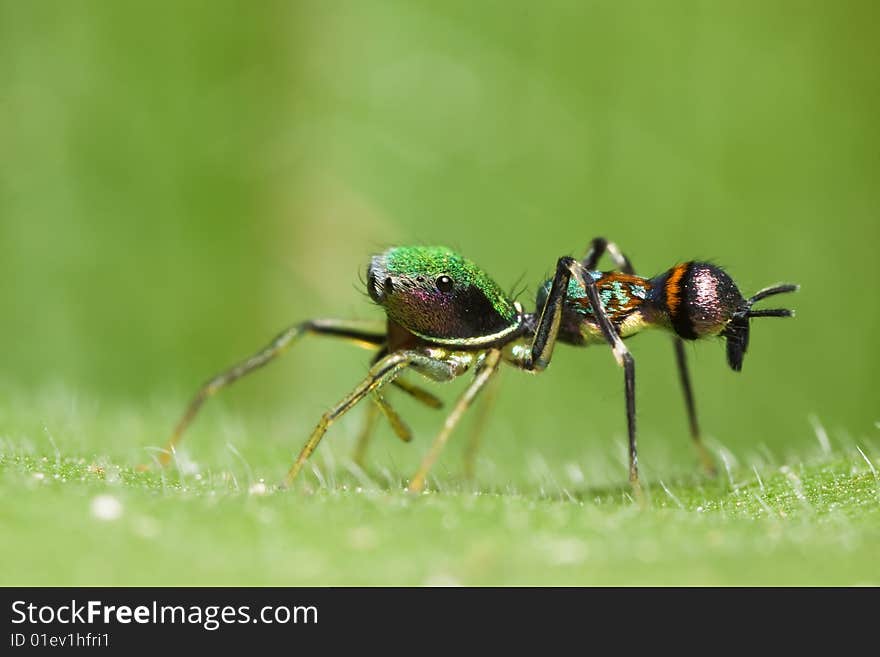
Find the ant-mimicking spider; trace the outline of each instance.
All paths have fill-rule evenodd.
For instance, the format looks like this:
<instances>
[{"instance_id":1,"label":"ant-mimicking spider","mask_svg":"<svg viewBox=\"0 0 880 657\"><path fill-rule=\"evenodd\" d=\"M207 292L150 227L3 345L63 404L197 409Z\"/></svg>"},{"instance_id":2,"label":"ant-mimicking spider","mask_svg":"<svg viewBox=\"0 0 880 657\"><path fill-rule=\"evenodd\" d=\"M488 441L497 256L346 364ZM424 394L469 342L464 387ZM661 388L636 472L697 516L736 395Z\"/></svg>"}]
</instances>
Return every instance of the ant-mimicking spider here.
<instances>
[{"instance_id":1,"label":"ant-mimicking spider","mask_svg":"<svg viewBox=\"0 0 880 657\"><path fill-rule=\"evenodd\" d=\"M465 411L504 362L528 372L540 372L549 365L556 342L579 346L606 342L624 373L629 449L629 476L634 489L640 489L636 443L635 361L622 340L652 326L671 332L693 440L708 471L713 464L701 440L683 342L716 336L726 338L727 362L733 370L740 371L749 341L749 320L755 317L793 317L791 309L752 309L754 304L770 296L797 290L797 285L781 284L763 289L746 300L728 274L713 264L694 261L682 263L653 278L637 277L628 258L612 242L596 237L582 261L566 256L558 259L555 275L538 289L535 313L528 313L475 264L446 247L393 247L373 257L367 271L367 293L386 312L386 330L375 330L360 322L331 319L309 320L286 329L261 351L204 383L190 403L158 462L168 464L180 439L206 399L224 387L281 355L297 339L307 333L341 338L378 351L366 377L322 417L285 477L284 485L291 484L331 424L369 395L402 440L412 439L410 430L383 395L383 387L392 383L431 407L442 405L436 397L399 377L408 368L436 382L450 381L474 368L476 376L458 399L407 489L412 492L422 491L429 471ZM607 250L618 271L600 272L594 269ZM360 445L361 452L376 412L371 411Z\"/></svg>"}]
</instances>

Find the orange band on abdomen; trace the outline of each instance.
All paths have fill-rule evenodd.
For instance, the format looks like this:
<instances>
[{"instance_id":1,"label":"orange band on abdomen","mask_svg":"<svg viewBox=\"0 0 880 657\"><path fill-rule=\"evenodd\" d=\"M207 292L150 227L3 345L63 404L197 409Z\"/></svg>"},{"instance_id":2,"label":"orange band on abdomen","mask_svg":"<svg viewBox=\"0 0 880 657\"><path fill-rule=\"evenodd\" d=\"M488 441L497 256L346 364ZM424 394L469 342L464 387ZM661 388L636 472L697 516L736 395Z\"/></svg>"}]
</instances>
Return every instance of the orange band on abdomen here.
<instances>
[{"instance_id":1,"label":"orange band on abdomen","mask_svg":"<svg viewBox=\"0 0 880 657\"><path fill-rule=\"evenodd\" d=\"M684 263L675 266L671 271L668 277L665 285L666 303L670 316L675 316L680 305L681 301L681 280L688 267L688 263Z\"/></svg>"}]
</instances>

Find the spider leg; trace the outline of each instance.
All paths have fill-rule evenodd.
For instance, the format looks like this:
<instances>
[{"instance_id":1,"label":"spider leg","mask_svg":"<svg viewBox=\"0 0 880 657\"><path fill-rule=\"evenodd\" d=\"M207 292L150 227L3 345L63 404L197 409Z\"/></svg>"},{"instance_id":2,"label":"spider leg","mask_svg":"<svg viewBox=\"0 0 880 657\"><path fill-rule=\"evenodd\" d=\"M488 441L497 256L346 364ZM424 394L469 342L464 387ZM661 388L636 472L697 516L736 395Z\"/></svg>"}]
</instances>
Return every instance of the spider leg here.
<instances>
[{"instance_id":1,"label":"spider leg","mask_svg":"<svg viewBox=\"0 0 880 657\"><path fill-rule=\"evenodd\" d=\"M498 393L500 377L495 376L487 383L486 390L476 408L476 416L470 431L469 439L464 454L464 471L466 479L472 479L475 473L476 457L480 444L480 440L486 426L490 412L495 403Z\"/></svg>"},{"instance_id":2,"label":"spider leg","mask_svg":"<svg viewBox=\"0 0 880 657\"><path fill-rule=\"evenodd\" d=\"M697 416L694 398L686 355L684 340L676 335L673 340L680 383L684 396L692 441L700 459L704 472L710 476L714 476L717 472L714 460L703 442Z\"/></svg>"},{"instance_id":3,"label":"spider leg","mask_svg":"<svg viewBox=\"0 0 880 657\"><path fill-rule=\"evenodd\" d=\"M676 363L688 417L691 438L705 472L712 477L716 474L716 468L711 455L703 442L699 425L684 342L680 337L674 336L673 341ZM617 269L626 274L636 274L629 258L619 248L616 244L600 237L592 239L586 255L581 263L586 270L594 270L602 256L607 252L610 256Z\"/></svg>"},{"instance_id":4,"label":"spider leg","mask_svg":"<svg viewBox=\"0 0 880 657\"><path fill-rule=\"evenodd\" d=\"M352 461L359 466L363 467L367 448L378 419L381 413L380 407L378 403L368 405L360 434L358 436L352 456Z\"/></svg>"},{"instance_id":5,"label":"spider leg","mask_svg":"<svg viewBox=\"0 0 880 657\"><path fill-rule=\"evenodd\" d=\"M352 457L353 462L359 466L363 465L369 443L380 411L386 418L397 436L405 442L410 442L412 438L412 431L381 393L376 392L373 396L374 403L367 412L362 429L358 437ZM442 408L441 400L426 390L401 378L393 379L391 383L425 405L434 408ZM374 357L371 364L375 364L387 355L387 348L383 347Z\"/></svg>"},{"instance_id":6,"label":"spider leg","mask_svg":"<svg viewBox=\"0 0 880 657\"><path fill-rule=\"evenodd\" d=\"M562 313L570 279L573 274L579 276L582 270L580 263L573 258L564 255L557 262L556 272L552 281L551 287L540 313L540 317L530 345L528 349L513 356L512 361L515 365L528 371L540 372L546 368L550 361L557 338L562 317Z\"/></svg>"},{"instance_id":7,"label":"spider leg","mask_svg":"<svg viewBox=\"0 0 880 657\"><path fill-rule=\"evenodd\" d=\"M392 383L398 388L410 395L412 397L428 407L436 409L442 408L443 404L442 400L426 390L404 379L395 379Z\"/></svg>"},{"instance_id":8,"label":"spider leg","mask_svg":"<svg viewBox=\"0 0 880 657\"><path fill-rule=\"evenodd\" d=\"M617 330L608 317L600 300L597 287L595 282L586 269L582 269L577 272L577 277L584 286L595 318L606 341L612 348L613 353L619 365L624 368L624 377L629 448L629 475L631 484L639 497L641 497L641 487L639 479L636 437L635 376L635 364L634 359L621 338Z\"/></svg>"},{"instance_id":9,"label":"spider leg","mask_svg":"<svg viewBox=\"0 0 880 657\"><path fill-rule=\"evenodd\" d=\"M581 261L581 265L588 270L595 270L598 263L602 256L607 252L612 259L617 269L622 272L628 274L635 274L634 269L629 259L619 248L616 243L607 240L601 237L597 237L592 240L585 256Z\"/></svg>"},{"instance_id":10,"label":"spider leg","mask_svg":"<svg viewBox=\"0 0 880 657\"><path fill-rule=\"evenodd\" d=\"M411 442L413 437L411 429L389 403L382 394L378 392L373 392L374 404L386 418L395 434L404 442Z\"/></svg>"},{"instance_id":11,"label":"spider leg","mask_svg":"<svg viewBox=\"0 0 880 657\"><path fill-rule=\"evenodd\" d=\"M291 326L280 333L264 348L250 357L213 377L201 386L189 404L174 430L165 448L158 458L160 465L164 466L169 463L186 429L193 420L206 400L222 389L255 370L264 366L284 353L302 335L309 333L341 338L367 348L381 347L386 339L385 331L359 322L331 319L315 319Z\"/></svg>"},{"instance_id":12,"label":"spider leg","mask_svg":"<svg viewBox=\"0 0 880 657\"><path fill-rule=\"evenodd\" d=\"M480 391L498 370L501 359L501 351L497 349L490 349L486 355L474 379L458 400L445 421L443 427L436 437L429 451L424 458L418 470L411 479L406 490L412 494L423 490L427 475L464 413L470 406Z\"/></svg>"},{"instance_id":13,"label":"spider leg","mask_svg":"<svg viewBox=\"0 0 880 657\"><path fill-rule=\"evenodd\" d=\"M285 477L284 486L289 486L297 476L305 462L313 452L331 424L346 413L365 397L377 391L400 375L408 367L416 366L427 376L438 381L451 380L457 373L454 366L443 361L431 357L419 351L406 350L392 353L381 358L370 370L368 374L356 388L333 407L322 415L320 420Z\"/></svg>"}]
</instances>

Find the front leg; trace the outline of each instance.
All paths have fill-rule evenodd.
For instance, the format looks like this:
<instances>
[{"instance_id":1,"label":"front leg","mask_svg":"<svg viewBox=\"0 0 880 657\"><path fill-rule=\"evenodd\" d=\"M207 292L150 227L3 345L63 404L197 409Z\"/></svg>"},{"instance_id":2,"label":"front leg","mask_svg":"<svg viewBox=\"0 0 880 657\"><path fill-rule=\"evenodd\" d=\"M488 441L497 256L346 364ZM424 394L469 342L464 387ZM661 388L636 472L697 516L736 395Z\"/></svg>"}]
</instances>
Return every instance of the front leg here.
<instances>
[{"instance_id":1,"label":"front leg","mask_svg":"<svg viewBox=\"0 0 880 657\"><path fill-rule=\"evenodd\" d=\"M437 381L450 380L459 373L453 365L436 359L420 351L409 350L391 353L380 360L371 368L367 376L356 388L322 416L319 422L286 475L283 486L287 487L293 482L309 457L313 452L331 424L345 414L366 396L377 391L400 375L407 367L416 367L427 376Z\"/></svg>"},{"instance_id":2,"label":"front leg","mask_svg":"<svg viewBox=\"0 0 880 657\"><path fill-rule=\"evenodd\" d=\"M557 262L556 272L552 281L550 291L544 303L540 316L530 347L525 351L515 353L513 362L517 366L528 371L542 371L549 365L558 335L565 301L570 281L573 274L579 276L583 268L573 257L563 256Z\"/></svg>"},{"instance_id":3,"label":"front leg","mask_svg":"<svg viewBox=\"0 0 880 657\"><path fill-rule=\"evenodd\" d=\"M497 371L501 358L501 350L493 349L488 352L479 369L475 378L459 399L445 421L442 429L435 439L430 450L422 461L419 469L410 481L406 491L412 493L421 492L424 487L427 475L464 413L472 403L480 391Z\"/></svg>"}]
</instances>

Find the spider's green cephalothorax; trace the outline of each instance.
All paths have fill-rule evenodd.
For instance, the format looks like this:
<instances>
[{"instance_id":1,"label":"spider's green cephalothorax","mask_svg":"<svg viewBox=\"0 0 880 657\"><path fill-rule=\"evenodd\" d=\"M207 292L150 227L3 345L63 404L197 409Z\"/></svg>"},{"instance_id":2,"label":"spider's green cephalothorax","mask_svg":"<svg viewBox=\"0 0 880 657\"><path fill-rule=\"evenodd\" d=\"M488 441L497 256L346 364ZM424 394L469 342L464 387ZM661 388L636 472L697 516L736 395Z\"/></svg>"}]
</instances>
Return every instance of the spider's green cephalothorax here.
<instances>
[{"instance_id":1,"label":"spider's green cephalothorax","mask_svg":"<svg viewBox=\"0 0 880 657\"><path fill-rule=\"evenodd\" d=\"M473 263L446 247L396 247L373 257L368 272L368 292L375 301L384 307L389 318L413 334L432 342L463 347L484 346L508 337L522 328L522 314L516 303L483 271Z\"/></svg>"}]
</instances>

